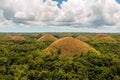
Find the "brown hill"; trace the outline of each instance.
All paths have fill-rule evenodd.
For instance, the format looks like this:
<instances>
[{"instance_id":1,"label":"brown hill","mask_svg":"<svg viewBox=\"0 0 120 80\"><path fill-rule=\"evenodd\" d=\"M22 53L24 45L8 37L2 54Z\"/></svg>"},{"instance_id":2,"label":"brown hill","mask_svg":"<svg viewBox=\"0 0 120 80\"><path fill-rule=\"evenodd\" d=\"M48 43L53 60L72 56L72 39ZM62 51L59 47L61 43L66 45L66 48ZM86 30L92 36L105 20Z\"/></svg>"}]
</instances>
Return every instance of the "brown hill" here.
<instances>
[{"instance_id":1,"label":"brown hill","mask_svg":"<svg viewBox=\"0 0 120 80\"><path fill-rule=\"evenodd\" d=\"M12 40L24 40L26 39L22 36L20 35L16 35L14 36L13 36Z\"/></svg>"},{"instance_id":2,"label":"brown hill","mask_svg":"<svg viewBox=\"0 0 120 80\"><path fill-rule=\"evenodd\" d=\"M3 39L4 40L12 40L13 37L9 34L8 34L4 36Z\"/></svg>"},{"instance_id":3,"label":"brown hill","mask_svg":"<svg viewBox=\"0 0 120 80\"><path fill-rule=\"evenodd\" d=\"M97 34L94 38L94 42L97 43L116 43L117 41L113 38L106 34Z\"/></svg>"},{"instance_id":4,"label":"brown hill","mask_svg":"<svg viewBox=\"0 0 120 80\"><path fill-rule=\"evenodd\" d=\"M109 35L105 34L98 34L93 38L97 39L98 38L109 37L111 37Z\"/></svg>"},{"instance_id":5,"label":"brown hill","mask_svg":"<svg viewBox=\"0 0 120 80\"><path fill-rule=\"evenodd\" d=\"M102 38L98 38L94 39L94 42L97 43L116 43L117 42L114 38L108 37L100 37Z\"/></svg>"},{"instance_id":6,"label":"brown hill","mask_svg":"<svg viewBox=\"0 0 120 80\"><path fill-rule=\"evenodd\" d=\"M72 37L74 35L72 34L62 34L59 36L63 38L64 37Z\"/></svg>"},{"instance_id":7,"label":"brown hill","mask_svg":"<svg viewBox=\"0 0 120 80\"><path fill-rule=\"evenodd\" d=\"M36 37L40 35L36 33L34 33L33 32L32 36Z\"/></svg>"},{"instance_id":8,"label":"brown hill","mask_svg":"<svg viewBox=\"0 0 120 80\"><path fill-rule=\"evenodd\" d=\"M82 35L79 35L79 36L75 38L82 41L87 41L88 39L88 38Z\"/></svg>"},{"instance_id":9,"label":"brown hill","mask_svg":"<svg viewBox=\"0 0 120 80\"><path fill-rule=\"evenodd\" d=\"M38 41L54 41L58 39L52 35L48 34L44 34L42 37L37 40Z\"/></svg>"},{"instance_id":10,"label":"brown hill","mask_svg":"<svg viewBox=\"0 0 120 80\"><path fill-rule=\"evenodd\" d=\"M87 44L77 39L70 37L64 37L66 38L62 38L52 43L45 51L47 51L49 53L55 54L53 53L61 54L61 56L66 57L71 57L77 54L78 53L86 52L91 51L92 51L96 53L98 53L98 51L97 51L93 48Z\"/></svg>"}]
</instances>

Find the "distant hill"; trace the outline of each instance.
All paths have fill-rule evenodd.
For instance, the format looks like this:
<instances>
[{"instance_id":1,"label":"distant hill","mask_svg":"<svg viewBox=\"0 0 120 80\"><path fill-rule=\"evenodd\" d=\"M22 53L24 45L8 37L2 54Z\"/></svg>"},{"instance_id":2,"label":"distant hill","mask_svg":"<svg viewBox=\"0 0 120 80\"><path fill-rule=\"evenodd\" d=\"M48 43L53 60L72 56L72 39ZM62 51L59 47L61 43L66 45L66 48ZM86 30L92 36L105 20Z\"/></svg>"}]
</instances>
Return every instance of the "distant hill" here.
<instances>
[{"instance_id":1,"label":"distant hill","mask_svg":"<svg viewBox=\"0 0 120 80\"><path fill-rule=\"evenodd\" d=\"M16 35L14 36L13 36L12 40L24 40L26 39L22 36L20 35Z\"/></svg>"},{"instance_id":2,"label":"distant hill","mask_svg":"<svg viewBox=\"0 0 120 80\"><path fill-rule=\"evenodd\" d=\"M111 37L109 35L105 34L98 34L93 38L97 39L98 38L109 37Z\"/></svg>"},{"instance_id":3,"label":"distant hill","mask_svg":"<svg viewBox=\"0 0 120 80\"><path fill-rule=\"evenodd\" d=\"M54 41L58 39L52 35L48 34L45 34L36 41Z\"/></svg>"},{"instance_id":4,"label":"distant hill","mask_svg":"<svg viewBox=\"0 0 120 80\"><path fill-rule=\"evenodd\" d=\"M23 36L19 35L15 35L13 36L8 34L4 36L3 39L4 40L25 40L25 38Z\"/></svg>"},{"instance_id":5,"label":"distant hill","mask_svg":"<svg viewBox=\"0 0 120 80\"><path fill-rule=\"evenodd\" d=\"M116 43L117 41L113 38L110 36L106 34L97 34L94 38L94 42L97 43Z\"/></svg>"},{"instance_id":6,"label":"distant hill","mask_svg":"<svg viewBox=\"0 0 120 80\"><path fill-rule=\"evenodd\" d=\"M12 36L9 34L8 34L4 36L3 39L4 40L12 40L13 36Z\"/></svg>"},{"instance_id":7,"label":"distant hill","mask_svg":"<svg viewBox=\"0 0 120 80\"><path fill-rule=\"evenodd\" d=\"M77 39L70 37L64 37L66 38L62 38L52 43L46 50L48 52L52 53L52 54L56 53L62 55L64 57L70 57L74 56L78 53L86 52L91 51L96 52L94 53L98 53L98 51L93 48L89 45Z\"/></svg>"},{"instance_id":8,"label":"distant hill","mask_svg":"<svg viewBox=\"0 0 120 80\"><path fill-rule=\"evenodd\" d=\"M75 38L82 41L87 41L88 39L86 36L80 35L77 37Z\"/></svg>"}]
</instances>

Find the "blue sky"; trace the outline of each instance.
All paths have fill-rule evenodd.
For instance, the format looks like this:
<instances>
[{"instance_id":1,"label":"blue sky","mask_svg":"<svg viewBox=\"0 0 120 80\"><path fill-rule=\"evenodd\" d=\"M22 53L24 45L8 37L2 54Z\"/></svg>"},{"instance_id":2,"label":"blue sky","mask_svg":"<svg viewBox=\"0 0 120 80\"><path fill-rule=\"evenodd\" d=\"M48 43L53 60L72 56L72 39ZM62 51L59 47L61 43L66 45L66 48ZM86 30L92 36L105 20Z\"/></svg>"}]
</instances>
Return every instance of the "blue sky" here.
<instances>
[{"instance_id":1,"label":"blue sky","mask_svg":"<svg viewBox=\"0 0 120 80\"><path fill-rule=\"evenodd\" d=\"M120 3L120 0L115 0L119 3Z\"/></svg>"},{"instance_id":2,"label":"blue sky","mask_svg":"<svg viewBox=\"0 0 120 80\"><path fill-rule=\"evenodd\" d=\"M67 2L69 0L54 0L52 1L57 1L58 3L57 5L60 9L61 7L61 5L63 1Z\"/></svg>"},{"instance_id":3,"label":"blue sky","mask_svg":"<svg viewBox=\"0 0 120 80\"><path fill-rule=\"evenodd\" d=\"M59 3L57 5L60 9L63 2L67 2L69 0L53 0L51 1L55 1ZM45 2L46 0L43 1Z\"/></svg>"},{"instance_id":4,"label":"blue sky","mask_svg":"<svg viewBox=\"0 0 120 80\"><path fill-rule=\"evenodd\" d=\"M90 0L0 0L0 32L120 32L120 8L120 0L96 0L98 1L93 0L89 1Z\"/></svg>"}]
</instances>

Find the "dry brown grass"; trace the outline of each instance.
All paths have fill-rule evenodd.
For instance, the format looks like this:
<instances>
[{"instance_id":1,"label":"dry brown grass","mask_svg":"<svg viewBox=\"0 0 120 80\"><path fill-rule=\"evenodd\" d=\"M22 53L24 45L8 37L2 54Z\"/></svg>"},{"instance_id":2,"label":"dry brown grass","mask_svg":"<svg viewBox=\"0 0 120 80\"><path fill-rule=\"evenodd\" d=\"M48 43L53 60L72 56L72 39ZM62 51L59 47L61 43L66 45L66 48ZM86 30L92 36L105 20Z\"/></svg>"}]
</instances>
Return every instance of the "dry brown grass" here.
<instances>
[{"instance_id":1,"label":"dry brown grass","mask_svg":"<svg viewBox=\"0 0 120 80\"><path fill-rule=\"evenodd\" d=\"M94 38L94 42L97 43L116 43L116 40L110 36L106 34L97 34Z\"/></svg>"},{"instance_id":2,"label":"dry brown grass","mask_svg":"<svg viewBox=\"0 0 120 80\"><path fill-rule=\"evenodd\" d=\"M87 41L88 39L88 38L82 35L79 35L79 36L75 38L82 41Z\"/></svg>"},{"instance_id":3,"label":"dry brown grass","mask_svg":"<svg viewBox=\"0 0 120 80\"><path fill-rule=\"evenodd\" d=\"M14 36L13 36L12 40L24 40L26 39L22 36L20 35L16 35Z\"/></svg>"},{"instance_id":4,"label":"dry brown grass","mask_svg":"<svg viewBox=\"0 0 120 80\"><path fill-rule=\"evenodd\" d=\"M35 33L31 35L35 37L39 36L39 34Z\"/></svg>"},{"instance_id":5,"label":"dry brown grass","mask_svg":"<svg viewBox=\"0 0 120 80\"><path fill-rule=\"evenodd\" d=\"M26 39L22 36L18 35L12 36L8 34L2 39L5 40L24 40Z\"/></svg>"},{"instance_id":6,"label":"dry brown grass","mask_svg":"<svg viewBox=\"0 0 120 80\"><path fill-rule=\"evenodd\" d=\"M63 37L61 38L66 37L72 37L74 35L72 34L63 34L59 36Z\"/></svg>"},{"instance_id":7,"label":"dry brown grass","mask_svg":"<svg viewBox=\"0 0 120 80\"><path fill-rule=\"evenodd\" d=\"M38 41L54 41L58 39L52 35L48 34L44 34L42 37L37 40Z\"/></svg>"},{"instance_id":8,"label":"dry brown grass","mask_svg":"<svg viewBox=\"0 0 120 80\"><path fill-rule=\"evenodd\" d=\"M89 45L77 39L70 37L64 37L66 38L62 38L52 43L45 51L46 51L53 54L56 53L61 54L61 56L66 57L71 57L77 54L78 53L86 52L91 51L96 52L94 53L98 53L98 51L97 51Z\"/></svg>"},{"instance_id":9,"label":"dry brown grass","mask_svg":"<svg viewBox=\"0 0 120 80\"><path fill-rule=\"evenodd\" d=\"M98 38L93 41L96 43L116 43L117 42L114 38L108 37L100 37L102 38Z\"/></svg>"},{"instance_id":10,"label":"dry brown grass","mask_svg":"<svg viewBox=\"0 0 120 80\"><path fill-rule=\"evenodd\" d=\"M94 38L96 39L106 37L111 37L109 35L105 34L97 34Z\"/></svg>"},{"instance_id":11,"label":"dry brown grass","mask_svg":"<svg viewBox=\"0 0 120 80\"><path fill-rule=\"evenodd\" d=\"M12 40L13 37L9 34L8 34L4 36L3 39L4 40Z\"/></svg>"}]
</instances>

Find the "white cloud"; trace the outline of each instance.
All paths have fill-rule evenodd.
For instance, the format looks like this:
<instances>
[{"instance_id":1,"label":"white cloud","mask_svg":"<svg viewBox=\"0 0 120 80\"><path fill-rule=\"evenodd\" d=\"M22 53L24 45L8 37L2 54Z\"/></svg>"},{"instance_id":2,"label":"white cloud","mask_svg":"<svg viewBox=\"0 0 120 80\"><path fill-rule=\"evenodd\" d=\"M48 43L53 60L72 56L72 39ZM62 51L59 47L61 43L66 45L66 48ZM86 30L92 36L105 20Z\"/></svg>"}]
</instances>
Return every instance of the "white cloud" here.
<instances>
[{"instance_id":1,"label":"white cloud","mask_svg":"<svg viewBox=\"0 0 120 80\"><path fill-rule=\"evenodd\" d=\"M101 29L99 28L106 29L120 29L120 4L119 4L114 0L68 0L67 2L63 2L63 3L60 10L57 6L57 2L49 0L46 0L46 2L43 2L43 0L0 0L0 10L1 8L0 15L0 26L4 25L9 22L9 24L23 25L32 26L36 25L43 26L63 27L68 26L66 27L73 28L90 28Z\"/></svg>"}]
</instances>

